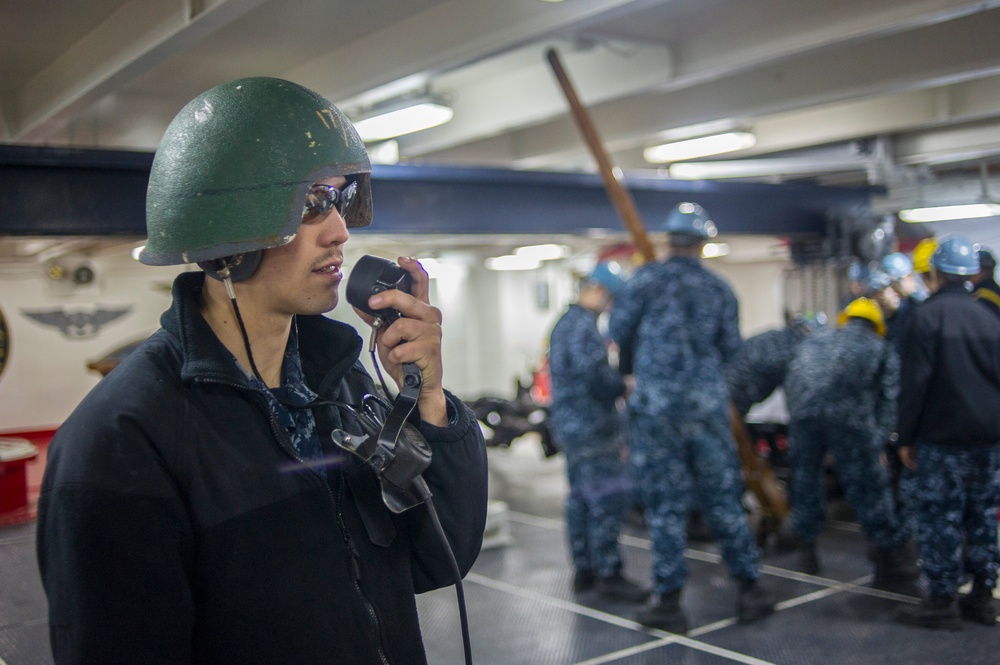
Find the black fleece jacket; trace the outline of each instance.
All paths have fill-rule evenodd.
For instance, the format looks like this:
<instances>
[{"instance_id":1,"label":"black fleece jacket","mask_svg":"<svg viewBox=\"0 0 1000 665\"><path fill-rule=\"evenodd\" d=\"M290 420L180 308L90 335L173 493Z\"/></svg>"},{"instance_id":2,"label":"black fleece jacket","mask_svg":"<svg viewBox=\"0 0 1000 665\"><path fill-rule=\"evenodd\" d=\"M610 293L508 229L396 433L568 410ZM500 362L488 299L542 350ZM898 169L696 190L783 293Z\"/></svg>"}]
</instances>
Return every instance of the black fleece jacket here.
<instances>
[{"instance_id":1,"label":"black fleece jacket","mask_svg":"<svg viewBox=\"0 0 1000 665\"><path fill-rule=\"evenodd\" d=\"M174 283L174 305L161 317L162 328L95 387L58 431L50 447L39 507L38 558L49 605L51 642L56 662L113 664L426 663L413 594L454 583L451 569L424 505L396 515L384 508L376 476L347 455L323 477L311 470L295 468L291 443L282 428L271 421L263 394L253 389L197 310L203 273L184 273ZM485 522L487 479L485 447L476 420L460 401L448 394L451 427L420 426L433 450L432 464L424 475L463 576L478 556ZM327 401L375 390L357 360L363 342L351 327L320 316L298 316L300 351L308 385ZM328 434L336 427L353 428L337 407L317 407L314 413L326 453L337 454Z\"/></svg>"},{"instance_id":2,"label":"black fleece jacket","mask_svg":"<svg viewBox=\"0 0 1000 665\"><path fill-rule=\"evenodd\" d=\"M990 445L1000 440L1000 322L960 284L943 287L915 309L906 331L902 357L898 411L898 446L910 446L928 443L957 446Z\"/></svg>"}]
</instances>

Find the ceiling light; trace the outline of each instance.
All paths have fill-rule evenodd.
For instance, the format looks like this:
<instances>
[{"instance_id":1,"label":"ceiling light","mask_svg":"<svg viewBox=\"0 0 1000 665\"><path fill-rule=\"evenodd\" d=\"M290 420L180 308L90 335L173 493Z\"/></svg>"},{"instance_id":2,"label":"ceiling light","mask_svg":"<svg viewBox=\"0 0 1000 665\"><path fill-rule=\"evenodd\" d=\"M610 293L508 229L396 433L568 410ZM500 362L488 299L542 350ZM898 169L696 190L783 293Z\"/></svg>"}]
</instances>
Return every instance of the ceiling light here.
<instances>
[{"instance_id":1,"label":"ceiling light","mask_svg":"<svg viewBox=\"0 0 1000 665\"><path fill-rule=\"evenodd\" d=\"M748 132L728 132L724 133L668 143L648 148L643 151L644 158L651 163L664 163L692 159L746 149L754 146L756 142L755 134Z\"/></svg>"},{"instance_id":2,"label":"ceiling light","mask_svg":"<svg viewBox=\"0 0 1000 665\"><path fill-rule=\"evenodd\" d=\"M364 142L383 140L431 128L449 122L452 118L454 113L452 108L436 101L416 101L407 106L383 112L353 123Z\"/></svg>"},{"instance_id":3,"label":"ceiling light","mask_svg":"<svg viewBox=\"0 0 1000 665\"><path fill-rule=\"evenodd\" d=\"M962 219L970 219L990 217L1000 215L1000 204L990 203L978 203L974 204L953 205L926 207L901 210L898 217L903 221L913 223L933 222Z\"/></svg>"},{"instance_id":4,"label":"ceiling light","mask_svg":"<svg viewBox=\"0 0 1000 665\"><path fill-rule=\"evenodd\" d=\"M419 258L418 260L421 265L428 274L429 279L458 282L462 280L464 273L464 266L460 263L454 261L444 260L436 258Z\"/></svg>"},{"instance_id":5,"label":"ceiling light","mask_svg":"<svg viewBox=\"0 0 1000 665\"><path fill-rule=\"evenodd\" d=\"M485 259L485 267L490 270L497 271L531 270L540 267L541 261L535 258L512 255L505 255Z\"/></svg>"},{"instance_id":6,"label":"ceiling light","mask_svg":"<svg viewBox=\"0 0 1000 665\"><path fill-rule=\"evenodd\" d=\"M549 244L543 244L541 245L523 246L514 250L514 255L521 257L539 260L539 261L552 260L564 258L569 255L569 247L565 245Z\"/></svg>"},{"instance_id":7,"label":"ceiling light","mask_svg":"<svg viewBox=\"0 0 1000 665\"><path fill-rule=\"evenodd\" d=\"M387 140L366 148L371 164L398 164L399 160L399 143L395 140Z\"/></svg>"}]
</instances>

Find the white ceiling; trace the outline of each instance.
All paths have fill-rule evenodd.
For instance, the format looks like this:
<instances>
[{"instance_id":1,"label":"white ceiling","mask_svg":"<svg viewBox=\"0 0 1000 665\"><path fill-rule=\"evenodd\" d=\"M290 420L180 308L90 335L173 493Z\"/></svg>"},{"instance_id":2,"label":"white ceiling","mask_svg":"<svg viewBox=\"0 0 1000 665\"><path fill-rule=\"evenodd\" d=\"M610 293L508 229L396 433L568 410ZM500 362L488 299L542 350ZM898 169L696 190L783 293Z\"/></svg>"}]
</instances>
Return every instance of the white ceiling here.
<instances>
[{"instance_id":1,"label":"white ceiling","mask_svg":"<svg viewBox=\"0 0 1000 665\"><path fill-rule=\"evenodd\" d=\"M452 123L400 139L401 161L526 169L593 170L593 161L566 111L568 107L544 56L547 49L556 48L615 163L625 171L657 169L642 159L642 149L694 126L747 128L757 133L757 146L738 154L740 171L768 181L812 179L824 184L882 184L890 187L886 207L983 191L982 171L991 190L1000 151L1000 0L568 0L558 3L529 0L108 0L27 2L0 0L0 143L153 151L170 118L191 98L219 82L250 75L282 76L313 88L350 113L399 94L426 88L449 97L456 113Z\"/></svg>"}]
</instances>

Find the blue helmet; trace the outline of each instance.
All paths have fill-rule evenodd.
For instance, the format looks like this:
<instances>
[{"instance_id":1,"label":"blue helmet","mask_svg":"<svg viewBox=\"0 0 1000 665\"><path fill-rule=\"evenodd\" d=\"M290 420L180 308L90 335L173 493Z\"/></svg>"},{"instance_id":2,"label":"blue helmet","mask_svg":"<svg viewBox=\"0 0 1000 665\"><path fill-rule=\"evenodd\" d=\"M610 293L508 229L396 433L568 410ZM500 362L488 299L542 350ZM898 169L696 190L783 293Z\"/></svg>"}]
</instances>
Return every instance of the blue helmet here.
<instances>
[{"instance_id":1,"label":"blue helmet","mask_svg":"<svg viewBox=\"0 0 1000 665\"><path fill-rule=\"evenodd\" d=\"M847 272L847 277L850 282L866 282L870 273L870 271L867 265L855 259L848 267Z\"/></svg>"},{"instance_id":2,"label":"blue helmet","mask_svg":"<svg viewBox=\"0 0 1000 665\"><path fill-rule=\"evenodd\" d=\"M599 262L587 279L588 283L595 283L605 288L612 297L616 297L621 291L625 284L625 282L620 265L612 261Z\"/></svg>"},{"instance_id":3,"label":"blue helmet","mask_svg":"<svg viewBox=\"0 0 1000 665\"><path fill-rule=\"evenodd\" d=\"M869 274L865 283L866 287L866 293L871 294L882 290L888 287L893 283L893 279L887 273L880 270L872 270Z\"/></svg>"},{"instance_id":4,"label":"blue helmet","mask_svg":"<svg viewBox=\"0 0 1000 665\"><path fill-rule=\"evenodd\" d=\"M972 243L962 235L955 234L944 237L938 245L931 257L930 262L931 266L940 272L953 275L964 276L976 275L980 270L980 262L978 253Z\"/></svg>"},{"instance_id":5,"label":"blue helmet","mask_svg":"<svg viewBox=\"0 0 1000 665\"><path fill-rule=\"evenodd\" d=\"M899 252L895 252L887 255L881 259L881 269L894 281L898 281L911 274L914 268L913 263L906 255Z\"/></svg>"},{"instance_id":6,"label":"blue helmet","mask_svg":"<svg viewBox=\"0 0 1000 665\"><path fill-rule=\"evenodd\" d=\"M657 230L674 235L689 236L703 240L714 238L717 234L716 226L704 209L696 203L682 202L672 209L664 221Z\"/></svg>"}]
</instances>

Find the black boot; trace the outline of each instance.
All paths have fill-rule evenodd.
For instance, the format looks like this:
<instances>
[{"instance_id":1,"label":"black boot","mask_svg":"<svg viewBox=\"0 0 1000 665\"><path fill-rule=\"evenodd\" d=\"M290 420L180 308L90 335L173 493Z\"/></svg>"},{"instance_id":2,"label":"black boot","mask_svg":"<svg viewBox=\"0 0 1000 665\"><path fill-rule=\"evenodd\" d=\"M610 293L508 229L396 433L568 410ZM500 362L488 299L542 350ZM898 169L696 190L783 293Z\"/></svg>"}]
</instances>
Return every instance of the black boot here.
<instances>
[{"instance_id":1,"label":"black boot","mask_svg":"<svg viewBox=\"0 0 1000 665\"><path fill-rule=\"evenodd\" d=\"M959 596L958 603L961 616L965 619L989 626L996 626L996 611L992 591L984 585L975 584L970 594Z\"/></svg>"},{"instance_id":2,"label":"black boot","mask_svg":"<svg viewBox=\"0 0 1000 665\"><path fill-rule=\"evenodd\" d=\"M593 571L588 569L577 569L574 575L573 582L573 592L583 592L594 588L596 581L596 577Z\"/></svg>"},{"instance_id":3,"label":"black boot","mask_svg":"<svg viewBox=\"0 0 1000 665\"><path fill-rule=\"evenodd\" d=\"M645 601L649 595L648 591L630 581L625 578L619 572L610 576L604 577L598 577L596 581L596 587L597 591L601 596L611 600L615 600L636 603Z\"/></svg>"},{"instance_id":4,"label":"black boot","mask_svg":"<svg viewBox=\"0 0 1000 665\"><path fill-rule=\"evenodd\" d=\"M895 615L897 621L908 625L932 629L953 630L960 630L962 626L958 607L955 598L950 596L932 596L915 605L907 605L897 608Z\"/></svg>"},{"instance_id":5,"label":"black boot","mask_svg":"<svg viewBox=\"0 0 1000 665\"><path fill-rule=\"evenodd\" d=\"M820 573L821 569L815 544L803 544L799 545L799 571L811 575L816 575Z\"/></svg>"},{"instance_id":6,"label":"black boot","mask_svg":"<svg viewBox=\"0 0 1000 665\"><path fill-rule=\"evenodd\" d=\"M739 583L739 588L737 602L737 618L740 623L749 623L768 616L774 612L775 599L768 591L761 587L757 580L741 579Z\"/></svg>"},{"instance_id":7,"label":"black boot","mask_svg":"<svg viewBox=\"0 0 1000 665\"><path fill-rule=\"evenodd\" d=\"M919 595L919 590L916 583L920 575L920 569L918 564L916 547L911 540L895 548L883 549L878 549L874 551L875 574L873 584L874 588L910 595Z\"/></svg>"},{"instance_id":8,"label":"black boot","mask_svg":"<svg viewBox=\"0 0 1000 665\"><path fill-rule=\"evenodd\" d=\"M688 630L688 621L679 603L680 595L680 589L667 594L652 594L649 603L637 611L634 615L634 620L642 625L677 634L685 634Z\"/></svg>"},{"instance_id":9,"label":"black boot","mask_svg":"<svg viewBox=\"0 0 1000 665\"><path fill-rule=\"evenodd\" d=\"M794 551L800 547L799 541L789 523L789 520L785 520L775 531L774 544L776 553L786 553Z\"/></svg>"}]
</instances>

